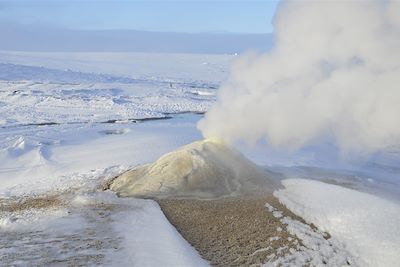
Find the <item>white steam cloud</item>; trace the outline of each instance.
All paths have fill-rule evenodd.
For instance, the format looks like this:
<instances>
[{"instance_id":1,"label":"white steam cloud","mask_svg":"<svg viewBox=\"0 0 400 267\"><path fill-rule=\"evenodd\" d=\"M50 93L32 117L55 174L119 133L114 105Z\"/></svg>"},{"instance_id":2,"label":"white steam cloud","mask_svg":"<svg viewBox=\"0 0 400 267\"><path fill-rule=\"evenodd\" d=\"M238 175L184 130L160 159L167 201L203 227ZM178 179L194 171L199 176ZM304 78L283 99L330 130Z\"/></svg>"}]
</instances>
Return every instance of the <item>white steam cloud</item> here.
<instances>
[{"instance_id":1,"label":"white steam cloud","mask_svg":"<svg viewBox=\"0 0 400 267\"><path fill-rule=\"evenodd\" d=\"M281 3L274 21L276 45L271 52L263 55L249 54L241 56L233 66L230 78L220 89L217 102L197 125L205 137L221 138L227 142L244 140L251 143L264 138L274 146L296 149L326 137L333 139L342 150L356 150L371 152L400 144L400 2L390 1L358 1L286 1Z\"/></svg>"}]
</instances>

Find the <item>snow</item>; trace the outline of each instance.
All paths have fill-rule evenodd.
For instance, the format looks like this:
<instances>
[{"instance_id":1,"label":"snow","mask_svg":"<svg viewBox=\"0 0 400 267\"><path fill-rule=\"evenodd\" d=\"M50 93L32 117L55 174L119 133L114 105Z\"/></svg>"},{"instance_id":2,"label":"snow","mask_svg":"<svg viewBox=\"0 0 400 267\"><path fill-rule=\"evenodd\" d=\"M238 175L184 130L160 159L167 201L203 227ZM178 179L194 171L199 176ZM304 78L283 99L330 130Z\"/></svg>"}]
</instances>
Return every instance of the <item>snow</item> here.
<instances>
[{"instance_id":1,"label":"snow","mask_svg":"<svg viewBox=\"0 0 400 267\"><path fill-rule=\"evenodd\" d=\"M317 145L311 145L297 151L285 150L280 150L272 147L264 141L250 146L246 144L237 144L239 150L252 161L268 170L281 174L282 179L294 179L298 178L319 180L329 183L341 184L354 189L365 192L398 202L400 203L400 161L400 148L393 148L390 150L368 155L344 155L331 143L321 143Z\"/></svg>"},{"instance_id":2,"label":"snow","mask_svg":"<svg viewBox=\"0 0 400 267\"><path fill-rule=\"evenodd\" d=\"M52 221L63 216L67 215L67 211L64 209L57 209L30 209L21 211L13 212L0 212L0 230L18 230L26 228L31 229L32 224L39 225L42 227ZM38 228L36 226L36 231Z\"/></svg>"},{"instance_id":3,"label":"snow","mask_svg":"<svg viewBox=\"0 0 400 267\"><path fill-rule=\"evenodd\" d=\"M204 112L214 100L218 81L201 76L210 71L215 73L215 64L205 66L199 63L214 60L218 63L220 57L178 56L199 70L196 78L169 69L169 62L162 67L163 56L127 55L107 55L109 61L100 63L101 55L88 55L85 62L85 55L57 54L42 54L37 57L15 53L0 53L0 95L0 201L17 201L50 195L55 195L63 200L63 205L55 207L23 209L19 211L0 211L0 261L6 265L49 265L62 263L66 265L151 266L209 266L169 223L156 203L150 200L120 199L111 193L101 191L102 183L134 166L155 160L163 154L201 137L194 124L201 116L193 114L178 115L170 113ZM158 59L152 62L144 58ZM138 71L148 68L142 74ZM170 61L175 57L166 56ZM125 65L121 58L126 58Z\"/></svg>"},{"instance_id":4,"label":"snow","mask_svg":"<svg viewBox=\"0 0 400 267\"><path fill-rule=\"evenodd\" d=\"M82 186L92 180L97 181L99 177L111 176L129 167L153 161L165 153L201 137L194 127L194 123L187 119L178 118L162 121L151 121L143 123L113 124L95 124L56 126L58 125L22 127L4 129L0 134L0 181L0 196L18 195L35 192L42 192L71 187ZM121 131L123 134L104 134L104 131ZM89 180L88 175L95 178ZM105 175L104 170L111 174ZM192 119L197 119L195 114Z\"/></svg>"},{"instance_id":5,"label":"snow","mask_svg":"<svg viewBox=\"0 0 400 267\"><path fill-rule=\"evenodd\" d=\"M6 127L11 126L51 123L63 124L97 122L105 122L115 120L130 120L159 117L165 117L169 113L196 112L205 112L211 104L215 97L213 91L216 89L204 88L204 92L211 91L207 94L192 93L192 87L197 86L212 87L212 85L203 84L199 85L193 84L177 84L170 88L167 82L140 81L132 83L82 83L76 84L56 82L10 81L0 81L0 111L2 115L0 121L0 126Z\"/></svg>"},{"instance_id":6,"label":"snow","mask_svg":"<svg viewBox=\"0 0 400 267\"><path fill-rule=\"evenodd\" d=\"M125 65L124 71L113 70L122 54L95 54L110 60L100 64L92 54L79 54L79 59L73 54L42 53L33 55L0 52L0 61L14 61L33 64L47 64L53 68L52 62L65 64L69 69L53 69L9 63L0 63L1 74L0 89L0 195L11 195L10 190L21 193L25 190L34 191L39 188L47 187L47 189L71 186L72 182L65 182L72 179L77 184L86 179L84 174L92 170L99 171L118 165L121 171L132 166L148 162L175 148L200 137L192 122L189 126L178 117L166 123L152 122L140 123L141 119L170 118L172 113L204 112L214 100L216 88L214 81L206 79L199 81L185 77L178 77L174 79L149 77L137 79L117 75L131 75L138 72ZM161 56L150 55L155 61L147 60L147 67L153 66L162 73L171 74L167 68L162 66L165 59ZM192 61L193 66L202 62L209 56L179 55L179 59ZM129 54L125 56L136 63L135 59L144 64L144 55ZM93 73L100 65L104 71L112 71L117 74ZM86 62L84 69L89 72L80 72L81 61ZM204 95L194 94L199 90L210 93ZM217 63L220 56L212 56ZM173 56L169 55L164 56L172 60ZM207 72L207 66L202 73Z\"/></svg>"},{"instance_id":7,"label":"snow","mask_svg":"<svg viewBox=\"0 0 400 267\"><path fill-rule=\"evenodd\" d=\"M174 227L170 225L157 204L152 201L147 201L146 208L140 211L133 212L126 214L116 215L114 228L117 233L126 236L124 241L125 245L125 249L124 254L128 257L127 262L128 265L146 266L209 266L205 261L201 259L197 252L182 238Z\"/></svg>"},{"instance_id":8,"label":"snow","mask_svg":"<svg viewBox=\"0 0 400 267\"><path fill-rule=\"evenodd\" d=\"M100 191L102 183L133 167L154 161L162 155L201 138L195 124L201 117L200 113L205 112L215 100L218 86L226 79L230 63L234 57L226 55L119 53L41 53L0 51L0 200L11 201L50 194L60 196L67 204L61 207L23 210L16 212L0 212L0 261L6 265L52 265L51 259L59 260L67 265L92 265L123 266L127 265L150 266L196 266L207 265L168 222L155 202L148 200L120 199L111 193ZM397 147L385 154L374 155L364 161L344 163L331 143L294 152L278 151L258 143L254 148L238 144L236 148L255 163L275 172L277 177L322 180L330 184L309 180L292 179L283 181L285 188L275 193L287 207L320 229L318 233L272 207L266 206L266 212L270 212L285 224L288 231L304 242L305 248L283 255L290 248L284 248L269 263L273 265L312 262L317 266L332 253L331 246L338 251L330 265L345 264L379 266L396 266L400 259L399 201L400 191L400 151ZM326 231L333 236L327 244L322 231ZM349 189L331 184L341 184Z\"/></svg>"},{"instance_id":9,"label":"snow","mask_svg":"<svg viewBox=\"0 0 400 267\"><path fill-rule=\"evenodd\" d=\"M55 123L60 124L92 122L120 121L146 118L165 117L170 113L195 112L200 113L205 112L215 100L216 90L227 75L228 66L233 56L223 55L161 54L129 53L44 53L10 52L0 51L0 125L4 127L31 124Z\"/></svg>"},{"instance_id":10,"label":"snow","mask_svg":"<svg viewBox=\"0 0 400 267\"><path fill-rule=\"evenodd\" d=\"M270 259L264 264L265 267L276 266L350 266L359 266L360 260L350 255L343 244L338 240L331 237L327 238L327 234L306 224L288 216L283 216L281 211L272 206L268 202L264 205L270 213L276 214L280 214L279 219L284 226L285 230L291 235L288 238L289 243L283 243L276 251L277 256L272 254ZM279 237L271 237L270 241L276 241L280 239Z\"/></svg>"},{"instance_id":11,"label":"snow","mask_svg":"<svg viewBox=\"0 0 400 267\"><path fill-rule=\"evenodd\" d=\"M22 65L41 67L57 70L82 72L96 74L103 74L136 79L167 81L176 82L180 81L187 82L199 82L204 81L209 83L218 84L227 78L229 72L229 65L235 57L231 55L184 54L162 53L136 53L114 52L34 52L0 51L0 61L4 63Z\"/></svg>"},{"instance_id":12,"label":"snow","mask_svg":"<svg viewBox=\"0 0 400 267\"><path fill-rule=\"evenodd\" d=\"M151 200L129 199L120 199L110 192L93 192L73 196L64 200L70 202L61 209L39 209L28 210L12 215L19 218L0 224L1 241L6 246L0 246L0 257L3 265L50 265L55 262L64 265L87 265L93 263L110 266L209 266L166 219L157 203Z\"/></svg>"},{"instance_id":13,"label":"snow","mask_svg":"<svg viewBox=\"0 0 400 267\"><path fill-rule=\"evenodd\" d=\"M279 200L292 211L303 218L308 222L313 224L323 231L327 231L332 236L344 243L352 255L363 260L365 266L396 266L400 260L400 207L397 203L386 200L376 196L339 186L311 180L295 179L282 180L286 189L279 190L274 193Z\"/></svg>"},{"instance_id":14,"label":"snow","mask_svg":"<svg viewBox=\"0 0 400 267\"><path fill-rule=\"evenodd\" d=\"M2 182L0 192L1 198L12 199L27 198L49 194L63 197L69 205L52 209L30 209L15 213L0 212L0 242L8 246L0 246L0 256L5 265L21 264L48 265L50 260L55 260L71 265L92 263L91 259L107 266L132 266L140 262L140 266L208 266L167 221L157 204L151 200L143 201L135 199L120 199L111 193L98 191L103 182L125 171L129 167L155 160L159 156L184 144L199 138L199 133L195 129L195 123L199 115L174 116L171 120L151 121L139 123L62 125L55 125L20 127L11 127L3 130L2 155L0 178ZM105 219L98 215L109 212L107 204L115 207ZM85 247L75 252L75 247ZM88 231L96 233L88 235Z\"/></svg>"},{"instance_id":15,"label":"snow","mask_svg":"<svg viewBox=\"0 0 400 267\"><path fill-rule=\"evenodd\" d=\"M90 196L88 200L94 203L113 204L125 205L129 207L121 211L117 212L112 215L112 228L116 235L124 237L122 244L123 249L118 251L117 253L109 254L113 266L183 266L209 266L188 243L184 240L173 226L168 222L157 203L150 200L128 199L117 198L113 193L109 192L109 194L105 194Z\"/></svg>"}]
</instances>

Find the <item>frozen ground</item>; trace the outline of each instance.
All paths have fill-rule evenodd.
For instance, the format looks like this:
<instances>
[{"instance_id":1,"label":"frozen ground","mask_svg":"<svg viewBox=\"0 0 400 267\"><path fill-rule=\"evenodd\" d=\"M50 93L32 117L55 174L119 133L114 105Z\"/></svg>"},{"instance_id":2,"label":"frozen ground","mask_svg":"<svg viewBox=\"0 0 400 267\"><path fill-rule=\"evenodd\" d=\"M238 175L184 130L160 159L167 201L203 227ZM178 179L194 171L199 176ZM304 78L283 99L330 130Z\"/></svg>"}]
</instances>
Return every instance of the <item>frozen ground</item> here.
<instances>
[{"instance_id":1,"label":"frozen ground","mask_svg":"<svg viewBox=\"0 0 400 267\"><path fill-rule=\"evenodd\" d=\"M4 208L0 212L0 262L12 265L59 263L76 264L83 263L124 265L139 262L138 266L161 264L179 266L204 264L196 253L167 222L156 204L151 201L117 199L114 195L100 191L102 182L134 166L155 160L163 154L201 138L195 123L204 111L213 103L218 86L228 73L228 65L233 56L139 54L131 53L44 53L0 52L0 204ZM279 178L310 178L359 190L346 190L341 187L303 180L284 180L286 189L278 193L282 202L295 212L322 229L328 231L347 246L349 251L374 266L376 257L383 256L390 260L400 245L397 221L400 190L400 155L397 149L363 160L342 162L332 146L310 147L294 154L274 150L262 144L252 148L238 145L239 149L254 162L276 172ZM55 195L59 196L58 204L45 208L31 208L6 211L5 205L20 205L22 200ZM380 241L366 246L370 238ZM349 232L357 234L349 241ZM178 115L170 113L193 112ZM322 190L327 193L322 196L318 194ZM356 219L363 214L365 220Z\"/></svg>"}]
</instances>

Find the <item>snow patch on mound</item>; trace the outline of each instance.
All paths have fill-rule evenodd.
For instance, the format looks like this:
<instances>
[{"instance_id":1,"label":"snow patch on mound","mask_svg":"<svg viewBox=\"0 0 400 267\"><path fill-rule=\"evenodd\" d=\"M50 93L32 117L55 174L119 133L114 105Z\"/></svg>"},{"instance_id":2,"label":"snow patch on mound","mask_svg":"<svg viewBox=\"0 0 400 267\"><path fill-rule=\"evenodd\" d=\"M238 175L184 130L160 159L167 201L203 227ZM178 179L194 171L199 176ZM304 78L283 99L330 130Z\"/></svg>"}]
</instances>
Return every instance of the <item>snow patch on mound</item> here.
<instances>
[{"instance_id":1,"label":"snow patch on mound","mask_svg":"<svg viewBox=\"0 0 400 267\"><path fill-rule=\"evenodd\" d=\"M354 257L348 252L343 244L334 238L325 233L289 216L283 216L283 213L266 202L265 206L275 217L279 219L284 226L285 230L293 236L295 236L302 242L300 243L295 239L294 243L295 247L290 247L285 245L277 250L276 253L269 256L270 259L262 267L273 267L280 266L284 267L303 266L359 266L360 259ZM293 237L288 237L288 241L292 241ZM280 228L280 232L284 229Z\"/></svg>"},{"instance_id":2,"label":"snow patch on mound","mask_svg":"<svg viewBox=\"0 0 400 267\"><path fill-rule=\"evenodd\" d=\"M253 195L259 193L271 193L278 188L278 183L271 178L266 172L261 170L254 164L248 160L238 152L234 151L222 143L212 140L204 140L192 143L163 156L155 162L129 171L123 174L113 181L110 187L114 191L118 192L120 196L127 196L147 198L182 197L209 198L216 198L229 196L248 195Z\"/></svg>"},{"instance_id":3,"label":"snow patch on mound","mask_svg":"<svg viewBox=\"0 0 400 267\"><path fill-rule=\"evenodd\" d=\"M307 222L315 224L320 230L329 232L330 235L344 243L352 255L365 261L364 266L397 266L400 261L400 206L387 200L368 194L345 188L338 186L312 180L294 179L288 179L283 181L285 189L274 192L275 196L294 213L304 218Z\"/></svg>"}]
</instances>

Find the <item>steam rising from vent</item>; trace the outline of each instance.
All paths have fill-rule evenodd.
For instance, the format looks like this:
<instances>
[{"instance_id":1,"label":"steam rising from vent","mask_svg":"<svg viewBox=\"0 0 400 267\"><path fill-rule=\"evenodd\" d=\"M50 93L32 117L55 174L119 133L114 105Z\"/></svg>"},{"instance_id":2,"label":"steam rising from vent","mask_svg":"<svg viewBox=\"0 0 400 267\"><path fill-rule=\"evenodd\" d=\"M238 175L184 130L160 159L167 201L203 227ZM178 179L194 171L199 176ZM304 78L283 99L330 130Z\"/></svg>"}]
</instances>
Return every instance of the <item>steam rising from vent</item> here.
<instances>
[{"instance_id":1,"label":"steam rising from vent","mask_svg":"<svg viewBox=\"0 0 400 267\"><path fill-rule=\"evenodd\" d=\"M281 4L275 18L275 46L271 52L266 54L249 54L241 56L233 66L230 78L220 89L217 102L207 113L205 117L198 125L204 136L221 138L228 142L243 140L251 143L266 138L272 145L295 149L327 137L333 139L342 150L350 150L371 152L400 144L400 2L392 1L375 1L286 1Z\"/></svg>"}]
</instances>

